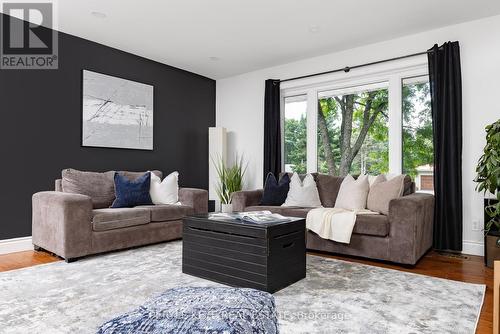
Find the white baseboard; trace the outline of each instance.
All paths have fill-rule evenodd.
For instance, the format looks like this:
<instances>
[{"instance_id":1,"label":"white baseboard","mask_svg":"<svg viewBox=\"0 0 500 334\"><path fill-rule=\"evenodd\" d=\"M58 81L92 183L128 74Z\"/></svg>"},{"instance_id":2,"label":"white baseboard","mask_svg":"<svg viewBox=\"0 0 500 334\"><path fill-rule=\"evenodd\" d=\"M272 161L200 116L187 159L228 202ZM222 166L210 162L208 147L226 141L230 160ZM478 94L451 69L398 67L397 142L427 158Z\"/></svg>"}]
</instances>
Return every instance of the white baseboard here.
<instances>
[{"instance_id":1,"label":"white baseboard","mask_svg":"<svg viewBox=\"0 0 500 334\"><path fill-rule=\"evenodd\" d=\"M0 254L4 254L24 251L33 250L32 238L31 236L29 237L23 237L10 239L0 240Z\"/></svg>"},{"instance_id":2,"label":"white baseboard","mask_svg":"<svg viewBox=\"0 0 500 334\"><path fill-rule=\"evenodd\" d=\"M4 254L23 251L33 250L32 237L21 237L10 239L0 240L0 254ZM462 253L472 255L484 256L484 245L482 242L474 241L463 241L463 248Z\"/></svg>"},{"instance_id":3,"label":"white baseboard","mask_svg":"<svg viewBox=\"0 0 500 334\"><path fill-rule=\"evenodd\" d=\"M484 246L483 242L473 241L463 241L463 248L462 253L465 254L473 255L484 256Z\"/></svg>"}]
</instances>

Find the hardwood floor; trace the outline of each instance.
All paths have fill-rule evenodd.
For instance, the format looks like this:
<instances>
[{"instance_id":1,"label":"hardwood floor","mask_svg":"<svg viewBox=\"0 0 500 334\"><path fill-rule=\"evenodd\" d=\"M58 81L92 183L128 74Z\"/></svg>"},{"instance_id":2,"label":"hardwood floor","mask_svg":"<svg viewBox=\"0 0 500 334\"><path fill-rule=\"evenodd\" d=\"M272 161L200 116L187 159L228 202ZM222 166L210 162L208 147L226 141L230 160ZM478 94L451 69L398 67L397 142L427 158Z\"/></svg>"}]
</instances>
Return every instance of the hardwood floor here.
<instances>
[{"instance_id":1,"label":"hardwood floor","mask_svg":"<svg viewBox=\"0 0 500 334\"><path fill-rule=\"evenodd\" d=\"M440 254L431 250L415 267L404 267L386 263L342 256L337 256L320 253L310 253L317 255L349 261L372 265L426 275L471 283L486 284L487 287L486 294L477 329L477 333L481 334L492 333L493 291L493 270L484 266L483 257L473 256L456 256L452 254ZM10 270L22 268L50 262L60 261L60 259L45 252L31 251L12 253L13 254L0 255L0 272Z\"/></svg>"},{"instance_id":2,"label":"hardwood floor","mask_svg":"<svg viewBox=\"0 0 500 334\"><path fill-rule=\"evenodd\" d=\"M23 268L57 261L61 261L61 259L50 254L45 252L33 251L22 251L24 252L19 252L1 255L0 256L0 272L5 271Z\"/></svg>"}]
</instances>

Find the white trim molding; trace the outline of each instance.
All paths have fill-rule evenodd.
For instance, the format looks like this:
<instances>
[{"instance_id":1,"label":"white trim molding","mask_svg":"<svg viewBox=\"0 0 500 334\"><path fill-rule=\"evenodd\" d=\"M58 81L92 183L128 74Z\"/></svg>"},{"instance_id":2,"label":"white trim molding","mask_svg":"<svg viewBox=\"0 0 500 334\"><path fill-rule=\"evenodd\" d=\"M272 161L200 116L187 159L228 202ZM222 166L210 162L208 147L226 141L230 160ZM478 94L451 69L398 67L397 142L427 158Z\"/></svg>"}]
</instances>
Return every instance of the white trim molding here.
<instances>
[{"instance_id":1,"label":"white trim molding","mask_svg":"<svg viewBox=\"0 0 500 334\"><path fill-rule=\"evenodd\" d=\"M9 239L0 240L0 254L5 254L17 252L33 250L32 237L24 237ZM484 246L483 242L475 241L468 241L464 240L462 254L475 255L480 256L484 256Z\"/></svg>"},{"instance_id":2,"label":"white trim molding","mask_svg":"<svg viewBox=\"0 0 500 334\"><path fill-rule=\"evenodd\" d=\"M359 70L354 73L336 73L286 82L281 85L280 90L283 108L285 98L300 96L307 96L307 147L306 151L307 161L307 173L317 172L317 163L318 141L317 126L318 100L321 96L340 95L376 89L387 89L389 96L388 140L389 150L389 173L398 174L402 173L402 128L403 124L402 113L402 90L403 80L414 78L420 82L423 76L427 77L428 72L427 59L423 57L416 57L412 59L408 59L387 64L383 64ZM282 125L282 144L284 148L284 126ZM284 125L284 113L282 113L282 123Z\"/></svg>"},{"instance_id":3,"label":"white trim molding","mask_svg":"<svg viewBox=\"0 0 500 334\"><path fill-rule=\"evenodd\" d=\"M17 252L33 250L32 237L30 236L28 237L24 237L8 239L0 240L0 254L5 254Z\"/></svg>"},{"instance_id":4,"label":"white trim molding","mask_svg":"<svg viewBox=\"0 0 500 334\"><path fill-rule=\"evenodd\" d=\"M484 256L484 244L483 242L475 241L468 241L464 240L463 242L462 253L464 254L473 255Z\"/></svg>"}]
</instances>

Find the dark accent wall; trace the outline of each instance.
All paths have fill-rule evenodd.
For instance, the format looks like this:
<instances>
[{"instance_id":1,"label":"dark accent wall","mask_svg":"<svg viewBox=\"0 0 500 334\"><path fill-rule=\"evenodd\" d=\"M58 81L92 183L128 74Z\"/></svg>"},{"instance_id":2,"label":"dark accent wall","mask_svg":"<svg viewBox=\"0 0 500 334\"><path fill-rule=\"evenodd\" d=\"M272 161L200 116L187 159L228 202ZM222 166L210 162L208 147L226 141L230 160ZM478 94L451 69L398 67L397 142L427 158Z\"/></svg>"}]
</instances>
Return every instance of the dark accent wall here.
<instances>
[{"instance_id":1,"label":"dark accent wall","mask_svg":"<svg viewBox=\"0 0 500 334\"><path fill-rule=\"evenodd\" d=\"M215 125L215 84L214 80L67 34L59 33L59 70L0 70L1 159L0 164L0 240L31 235L31 197L34 192L54 189L54 179L60 178L61 170L69 167L84 170L98 171L115 170L131 170L142 171L156 168L168 174L176 169L180 174L180 186L208 189L208 127ZM154 85L154 151L148 151L81 147L81 94L82 68Z\"/></svg>"}]
</instances>

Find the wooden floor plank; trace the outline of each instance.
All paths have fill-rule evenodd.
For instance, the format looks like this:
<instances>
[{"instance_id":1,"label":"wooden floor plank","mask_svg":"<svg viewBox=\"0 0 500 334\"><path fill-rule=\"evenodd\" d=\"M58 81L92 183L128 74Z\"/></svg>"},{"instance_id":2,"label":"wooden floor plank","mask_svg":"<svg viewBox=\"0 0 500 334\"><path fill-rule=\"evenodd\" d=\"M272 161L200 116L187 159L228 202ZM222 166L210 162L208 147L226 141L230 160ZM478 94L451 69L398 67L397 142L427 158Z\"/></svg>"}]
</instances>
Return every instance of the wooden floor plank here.
<instances>
[{"instance_id":1,"label":"wooden floor plank","mask_svg":"<svg viewBox=\"0 0 500 334\"><path fill-rule=\"evenodd\" d=\"M62 260L46 252L40 251L24 251L13 253L0 255L0 272L28 267Z\"/></svg>"},{"instance_id":2,"label":"wooden floor plank","mask_svg":"<svg viewBox=\"0 0 500 334\"><path fill-rule=\"evenodd\" d=\"M483 258L478 256L471 256L457 257L447 254L442 254L432 251L422 258L417 265L412 267L350 257L318 253L309 253L311 254L353 262L366 264L436 277L471 283L484 284L487 286L485 298L476 333L481 334L488 334L492 332L493 292L493 270L484 266ZM22 252L0 255L0 272L38 265L57 261L61 261L61 259L45 252L33 251Z\"/></svg>"}]
</instances>

